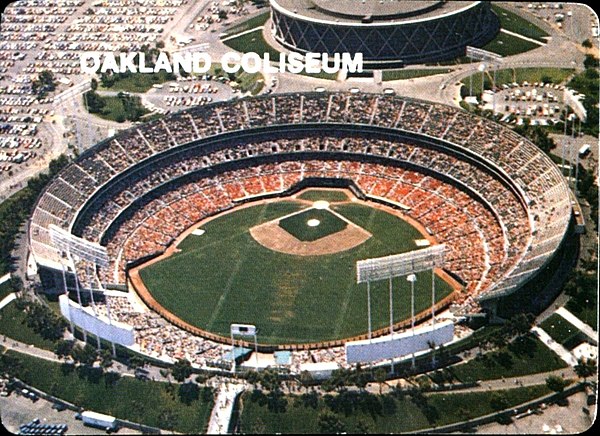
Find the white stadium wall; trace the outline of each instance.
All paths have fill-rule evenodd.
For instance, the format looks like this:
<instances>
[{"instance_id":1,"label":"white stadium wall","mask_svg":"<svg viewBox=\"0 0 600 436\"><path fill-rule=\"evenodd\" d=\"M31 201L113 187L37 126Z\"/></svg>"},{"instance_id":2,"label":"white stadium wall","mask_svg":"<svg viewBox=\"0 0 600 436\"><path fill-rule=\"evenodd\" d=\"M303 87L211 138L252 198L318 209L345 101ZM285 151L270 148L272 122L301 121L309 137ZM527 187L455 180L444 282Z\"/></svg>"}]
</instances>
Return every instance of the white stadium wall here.
<instances>
[{"instance_id":1,"label":"white stadium wall","mask_svg":"<svg viewBox=\"0 0 600 436\"><path fill-rule=\"evenodd\" d=\"M84 308L70 300L66 294L59 295L59 302L61 314L70 322L84 330L110 342L126 346L130 346L135 343L133 327L116 321L110 321L107 317L100 315L95 315L90 307Z\"/></svg>"},{"instance_id":2,"label":"white stadium wall","mask_svg":"<svg viewBox=\"0 0 600 436\"><path fill-rule=\"evenodd\" d=\"M437 346L452 341L454 334L454 323L450 321L446 321L435 325L435 327L427 326L415 329L414 333L410 330L400 334L396 335L378 338L371 340L364 340L345 343L346 355L347 363L365 363L394 358L403 356L429 349L429 344L434 342Z\"/></svg>"}]
</instances>

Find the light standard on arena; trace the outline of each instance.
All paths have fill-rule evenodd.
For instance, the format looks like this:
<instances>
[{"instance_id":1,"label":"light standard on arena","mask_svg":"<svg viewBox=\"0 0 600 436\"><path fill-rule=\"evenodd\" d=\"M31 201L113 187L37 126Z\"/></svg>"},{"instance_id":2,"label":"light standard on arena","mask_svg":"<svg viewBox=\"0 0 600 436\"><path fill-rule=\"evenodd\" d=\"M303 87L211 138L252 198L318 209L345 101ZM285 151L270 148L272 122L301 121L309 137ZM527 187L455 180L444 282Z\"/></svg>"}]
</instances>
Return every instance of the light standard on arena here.
<instances>
[{"instance_id":1,"label":"light standard on arena","mask_svg":"<svg viewBox=\"0 0 600 436\"><path fill-rule=\"evenodd\" d=\"M481 73L481 78L482 76L481 83L481 97L483 101L484 85L484 73L486 68L486 64L484 63L482 63L478 68L478 69Z\"/></svg>"},{"instance_id":2,"label":"light standard on arena","mask_svg":"<svg viewBox=\"0 0 600 436\"><path fill-rule=\"evenodd\" d=\"M415 331L414 332L415 321L415 317L414 310L415 312L414 303L414 288L417 278L415 274L411 274L407 276L406 280L411 283L411 324L412 334L414 337ZM414 369L415 365L415 355L413 350L412 357L412 366Z\"/></svg>"}]
</instances>

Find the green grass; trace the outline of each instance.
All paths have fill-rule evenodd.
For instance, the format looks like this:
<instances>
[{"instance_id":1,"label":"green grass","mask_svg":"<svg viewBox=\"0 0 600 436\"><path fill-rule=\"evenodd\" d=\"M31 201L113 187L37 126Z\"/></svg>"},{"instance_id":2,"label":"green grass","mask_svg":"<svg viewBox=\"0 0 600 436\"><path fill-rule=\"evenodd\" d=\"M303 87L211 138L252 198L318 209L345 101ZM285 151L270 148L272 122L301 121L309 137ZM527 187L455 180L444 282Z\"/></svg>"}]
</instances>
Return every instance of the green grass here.
<instances>
[{"instance_id":1,"label":"green grass","mask_svg":"<svg viewBox=\"0 0 600 436\"><path fill-rule=\"evenodd\" d=\"M473 382L479 380L489 380L527 375L551 371L568 366L560 358L539 340L532 336L527 336L495 351L490 352L462 364L456 365L448 368L455 378L464 382Z\"/></svg>"},{"instance_id":2,"label":"green grass","mask_svg":"<svg viewBox=\"0 0 600 436\"><path fill-rule=\"evenodd\" d=\"M261 28L254 31L225 41L224 44L233 49L241 53L254 52L262 56L265 53L269 53L271 61L277 62L279 58L280 52L266 42L263 36Z\"/></svg>"},{"instance_id":3,"label":"green grass","mask_svg":"<svg viewBox=\"0 0 600 436\"><path fill-rule=\"evenodd\" d=\"M50 350L54 350L54 342L44 339L38 334L33 331L25 322L26 313L17 309L14 301L0 310L0 334L4 335L17 341L33 345L39 348Z\"/></svg>"},{"instance_id":4,"label":"green grass","mask_svg":"<svg viewBox=\"0 0 600 436\"><path fill-rule=\"evenodd\" d=\"M99 96L104 101L105 105L99 113L93 113L97 116L104 119L119 122L123 122L128 119L128 114L121 98L117 96ZM140 98L136 96L130 96L135 105L135 109L142 115L150 112L142 106Z\"/></svg>"},{"instance_id":5,"label":"green grass","mask_svg":"<svg viewBox=\"0 0 600 436\"><path fill-rule=\"evenodd\" d=\"M598 311L598 305L594 302L586 306L578 304L571 299L566 305L566 308L576 316L582 321L597 331Z\"/></svg>"},{"instance_id":6,"label":"green grass","mask_svg":"<svg viewBox=\"0 0 600 436\"><path fill-rule=\"evenodd\" d=\"M553 314L539 325L543 330L551 336L554 340L562 345L569 350L571 350L586 340L586 336L581 331L570 323L564 318L557 314Z\"/></svg>"},{"instance_id":7,"label":"green grass","mask_svg":"<svg viewBox=\"0 0 600 436\"><path fill-rule=\"evenodd\" d=\"M471 393L453 393L433 394L417 397L413 400L410 395L398 396L388 395L382 396L370 395L361 397L356 394L349 394L346 401L326 400L322 397L314 404L314 408L304 402L300 396L285 396L285 412L269 410L269 403L259 396L246 393L242 396L243 402L240 433L257 433L312 434L319 433L318 414L335 407L337 417L342 423L347 433L363 433L358 424L366 425L368 433L396 434L445 425L494 412L490 402L490 392L473 392ZM544 385L498 391L507 399L508 408L522 404L550 393L549 389Z\"/></svg>"},{"instance_id":8,"label":"green grass","mask_svg":"<svg viewBox=\"0 0 600 436\"><path fill-rule=\"evenodd\" d=\"M176 415L175 430L184 433L196 434L205 432L212 407L214 401L204 402L200 399L194 401L187 405L181 402L177 393L177 384L173 393L169 392L168 384L162 382L142 381L129 377L122 377L113 384L108 383L105 376L88 377L78 370L67 371L60 363L39 359L12 351L6 352L21 359L23 368L19 373L19 378L31 386L87 409L144 424L164 428L164 422L158 417L166 410L170 410Z\"/></svg>"},{"instance_id":9,"label":"green grass","mask_svg":"<svg viewBox=\"0 0 600 436\"><path fill-rule=\"evenodd\" d=\"M327 190L309 189L296 197L303 200L312 201L317 201L340 202L349 201L349 199L345 192L337 190Z\"/></svg>"},{"instance_id":10,"label":"green grass","mask_svg":"<svg viewBox=\"0 0 600 436\"><path fill-rule=\"evenodd\" d=\"M492 8L499 18L502 28L507 30L541 42L546 42L545 37L549 37L549 34L528 20L512 12L502 8L496 5L492 5Z\"/></svg>"},{"instance_id":11,"label":"green grass","mask_svg":"<svg viewBox=\"0 0 600 436\"><path fill-rule=\"evenodd\" d=\"M500 31L496 37L482 48L502 56L510 56L529 51L540 47L540 45L530 41L525 40L521 38L501 32Z\"/></svg>"},{"instance_id":12,"label":"green grass","mask_svg":"<svg viewBox=\"0 0 600 436\"><path fill-rule=\"evenodd\" d=\"M356 285L355 266L357 260L409 251L416 248L414 240L422 237L418 231L401 219L383 211L358 204L334 205L334 210L374 235L369 240L353 249L332 255L312 256L296 256L274 252L258 244L249 233L249 228L302 209L303 205L289 200L241 209L208 222L203 228L207 232L201 236L189 236L179 246L181 252L141 270L141 278L159 303L191 324L228 337L231 322L256 324L259 329L258 341L262 343L294 343L338 339L365 333L367 329L365 285ZM373 328L382 328L389 324L388 281L372 284ZM410 314L410 289L406 280L396 279L393 284L396 290L394 313L397 320L407 319ZM418 275L415 304L417 312L429 308L431 295L429 273ZM438 279L436 285L437 297L441 299L451 292L450 286Z\"/></svg>"},{"instance_id":13,"label":"green grass","mask_svg":"<svg viewBox=\"0 0 600 436\"><path fill-rule=\"evenodd\" d=\"M252 52L257 53L262 56L263 54L268 53L271 62L279 62L280 52L269 44L264 38L262 29L258 29L254 31L222 42L229 47L239 52L244 53ZM315 74L309 74L303 71L299 74L306 76L328 80L336 80L337 74L322 72Z\"/></svg>"},{"instance_id":14,"label":"green grass","mask_svg":"<svg viewBox=\"0 0 600 436\"><path fill-rule=\"evenodd\" d=\"M135 93L144 93L151 89L154 84L161 84L173 80L173 76L170 73L163 71L155 73L132 73L126 77L120 77L119 75L115 75L114 83L109 87L104 87L100 85L99 90L116 91L123 91Z\"/></svg>"},{"instance_id":15,"label":"green grass","mask_svg":"<svg viewBox=\"0 0 600 436\"><path fill-rule=\"evenodd\" d=\"M346 228L348 224L344 221L327 210L321 209L310 209L283 219L279 222L279 226L296 238L302 241L315 241L324 237L338 232ZM317 226L311 227L306 223L312 219L318 220L321 223Z\"/></svg>"},{"instance_id":16,"label":"green grass","mask_svg":"<svg viewBox=\"0 0 600 436\"><path fill-rule=\"evenodd\" d=\"M8 295L13 292L10 280L9 280L1 284L0 285L0 301Z\"/></svg>"},{"instance_id":17,"label":"green grass","mask_svg":"<svg viewBox=\"0 0 600 436\"><path fill-rule=\"evenodd\" d=\"M382 80L385 81L403 80L434 75L441 74L446 74L452 71L451 69L443 68L437 69L408 69L386 70L382 71Z\"/></svg>"},{"instance_id":18,"label":"green grass","mask_svg":"<svg viewBox=\"0 0 600 436\"><path fill-rule=\"evenodd\" d=\"M564 82L574 73L574 69L556 68L545 68L528 67L524 68L501 69L496 71L496 85L500 86L503 84L511 84L514 82L521 84L526 81L531 84L544 81L559 84ZM469 93L470 81L471 79L474 96L481 93L481 73L476 73L463 79L462 78L463 92ZM492 89L493 83L493 71L484 74L484 89Z\"/></svg>"},{"instance_id":19,"label":"green grass","mask_svg":"<svg viewBox=\"0 0 600 436\"><path fill-rule=\"evenodd\" d=\"M266 11L255 16L241 23L226 29L225 33L228 35L233 35L262 26L266 23L270 16L270 12Z\"/></svg>"}]
</instances>

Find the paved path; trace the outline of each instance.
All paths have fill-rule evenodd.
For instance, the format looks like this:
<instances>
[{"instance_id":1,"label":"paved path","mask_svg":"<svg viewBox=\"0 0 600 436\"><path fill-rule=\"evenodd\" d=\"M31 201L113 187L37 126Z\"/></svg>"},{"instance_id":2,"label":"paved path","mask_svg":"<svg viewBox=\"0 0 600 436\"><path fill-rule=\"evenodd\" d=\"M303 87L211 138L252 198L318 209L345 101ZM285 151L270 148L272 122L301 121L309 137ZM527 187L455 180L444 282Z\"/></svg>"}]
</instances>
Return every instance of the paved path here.
<instances>
[{"instance_id":1,"label":"paved path","mask_svg":"<svg viewBox=\"0 0 600 436\"><path fill-rule=\"evenodd\" d=\"M583 322L573 314L564 307L560 307L556 312L557 313L584 333L593 343L597 345L598 341L598 333L596 332L589 326Z\"/></svg>"},{"instance_id":2,"label":"paved path","mask_svg":"<svg viewBox=\"0 0 600 436\"><path fill-rule=\"evenodd\" d=\"M541 341L559 356L563 360L570 365L573 366L577 365L577 359L566 349L560 344L553 340L545 331L538 327L534 327L530 330L539 337Z\"/></svg>"},{"instance_id":3,"label":"paved path","mask_svg":"<svg viewBox=\"0 0 600 436\"><path fill-rule=\"evenodd\" d=\"M518 387L533 386L545 384L548 377L552 375L559 376L566 378L578 378L572 367L547 372L516 377L511 377L493 380L481 381L478 386L462 389L458 389L450 391L445 391L442 393L459 393L485 391L509 389Z\"/></svg>"},{"instance_id":4,"label":"paved path","mask_svg":"<svg viewBox=\"0 0 600 436\"><path fill-rule=\"evenodd\" d=\"M207 434L227 434L228 432L234 404L236 396L245 389L245 385L238 383L232 383L228 382L220 385L209 422Z\"/></svg>"},{"instance_id":5,"label":"paved path","mask_svg":"<svg viewBox=\"0 0 600 436\"><path fill-rule=\"evenodd\" d=\"M0 310L2 309L11 302L17 298L16 293L10 293L4 298L0 301Z\"/></svg>"}]
</instances>

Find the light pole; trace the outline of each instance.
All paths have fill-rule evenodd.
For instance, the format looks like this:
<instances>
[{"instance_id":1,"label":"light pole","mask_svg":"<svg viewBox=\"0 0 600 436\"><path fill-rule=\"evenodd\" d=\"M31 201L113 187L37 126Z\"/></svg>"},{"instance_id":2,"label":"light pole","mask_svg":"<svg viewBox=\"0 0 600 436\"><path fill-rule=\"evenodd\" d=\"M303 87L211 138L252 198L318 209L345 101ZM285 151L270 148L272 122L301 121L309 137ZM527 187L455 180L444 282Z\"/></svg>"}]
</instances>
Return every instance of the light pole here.
<instances>
[{"instance_id":1,"label":"light pole","mask_svg":"<svg viewBox=\"0 0 600 436\"><path fill-rule=\"evenodd\" d=\"M407 282L408 280L411 284L411 325L412 335L414 336L415 332L414 331L415 322L414 305L414 285L417 279L415 274L411 274L407 276ZM414 369L415 365L415 357L414 352L413 350L412 357L412 366Z\"/></svg>"}]
</instances>

